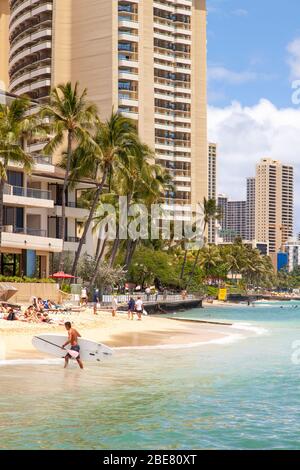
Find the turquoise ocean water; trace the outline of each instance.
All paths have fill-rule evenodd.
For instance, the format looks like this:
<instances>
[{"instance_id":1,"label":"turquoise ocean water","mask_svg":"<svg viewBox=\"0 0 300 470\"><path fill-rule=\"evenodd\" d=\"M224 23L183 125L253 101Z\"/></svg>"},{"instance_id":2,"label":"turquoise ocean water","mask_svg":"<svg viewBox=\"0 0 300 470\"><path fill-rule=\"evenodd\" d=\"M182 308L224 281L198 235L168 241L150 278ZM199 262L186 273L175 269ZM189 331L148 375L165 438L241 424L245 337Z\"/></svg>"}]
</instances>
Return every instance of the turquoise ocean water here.
<instances>
[{"instance_id":1,"label":"turquoise ocean water","mask_svg":"<svg viewBox=\"0 0 300 470\"><path fill-rule=\"evenodd\" d=\"M254 307L212 308L176 314L181 317L229 320L243 328L241 333L220 344L213 344L191 347L117 350L112 359L102 365L90 365L82 372L75 367L64 372L59 361L2 362L0 368L0 448L5 449L300 449L300 365L293 364L293 342L300 341L300 303L290 303L261 304ZM237 331L233 328L229 333Z\"/></svg>"}]
</instances>

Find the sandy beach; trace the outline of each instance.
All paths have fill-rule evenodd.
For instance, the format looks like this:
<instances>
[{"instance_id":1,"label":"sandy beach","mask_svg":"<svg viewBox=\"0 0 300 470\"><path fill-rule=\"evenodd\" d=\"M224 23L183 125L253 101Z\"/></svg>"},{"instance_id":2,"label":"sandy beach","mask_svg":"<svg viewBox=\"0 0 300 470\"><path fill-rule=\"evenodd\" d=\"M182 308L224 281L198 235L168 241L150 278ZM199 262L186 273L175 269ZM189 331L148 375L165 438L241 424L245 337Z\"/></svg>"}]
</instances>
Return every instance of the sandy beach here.
<instances>
[{"instance_id":1,"label":"sandy beach","mask_svg":"<svg viewBox=\"0 0 300 470\"><path fill-rule=\"evenodd\" d=\"M83 313L52 315L56 320L71 321L74 327L78 329L83 337L104 343L111 347L128 347L155 346L165 344L185 344L195 342L207 342L224 338L233 332L225 325L219 325L196 323L192 323L153 316L147 316L141 321L127 319L127 314L122 313L113 318L109 312L102 312L95 316L90 308ZM11 359L44 358L45 354L36 351L31 344L32 337L37 334L48 333L67 334L63 325L26 323L18 321L10 322L0 319L0 351L1 359Z\"/></svg>"}]
</instances>

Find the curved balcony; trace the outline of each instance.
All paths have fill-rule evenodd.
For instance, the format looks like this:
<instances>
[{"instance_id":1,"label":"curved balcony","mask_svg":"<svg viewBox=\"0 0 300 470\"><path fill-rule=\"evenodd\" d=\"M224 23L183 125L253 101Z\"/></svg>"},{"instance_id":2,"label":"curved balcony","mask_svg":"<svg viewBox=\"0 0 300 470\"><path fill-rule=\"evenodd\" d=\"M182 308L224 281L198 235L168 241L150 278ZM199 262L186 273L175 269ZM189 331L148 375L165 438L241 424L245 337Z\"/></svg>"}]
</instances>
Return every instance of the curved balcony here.
<instances>
[{"instance_id":1,"label":"curved balcony","mask_svg":"<svg viewBox=\"0 0 300 470\"><path fill-rule=\"evenodd\" d=\"M15 21L11 23L10 28L10 41L13 42L18 35L23 33L31 27L39 24L47 19L51 19L52 13L52 3L49 3L49 0L48 2L42 5L36 7L30 11L27 12L15 19Z\"/></svg>"},{"instance_id":2,"label":"curved balcony","mask_svg":"<svg viewBox=\"0 0 300 470\"><path fill-rule=\"evenodd\" d=\"M52 33L52 29L48 27L47 27L39 29L32 34L30 34L30 33L26 35L18 37L17 41L14 41L14 44L11 46L10 51L10 57L12 60L14 56L18 53L20 49L25 48L25 46L29 46L30 44L42 39L50 39L51 41Z\"/></svg>"},{"instance_id":3,"label":"curved balcony","mask_svg":"<svg viewBox=\"0 0 300 470\"><path fill-rule=\"evenodd\" d=\"M52 11L52 6L53 8L52 2L51 0L47 0L44 4L41 4L41 0L32 0L28 10L19 16L15 15L12 14L10 18L10 24L9 22L10 30L11 30L19 26L30 17L32 18L35 16L45 12ZM22 3L23 7L20 11L21 13L24 9L25 11L24 4L23 5Z\"/></svg>"},{"instance_id":4,"label":"curved balcony","mask_svg":"<svg viewBox=\"0 0 300 470\"><path fill-rule=\"evenodd\" d=\"M38 77L46 76L50 76L51 74L51 68L50 66L48 67L42 66L35 69L26 71L19 76L10 82L10 91L13 92L18 86L28 82L32 81Z\"/></svg>"},{"instance_id":5,"label":"curved balcony","mask_svg":"<svg viewBox=\"0 0 300 470\"><path fill-rule=\"evenodd\" d=\"M27 94L31 95L34 92L41 89L47 88L47 89L51 87L51 80L49 79L41 79L43 80L38 80L29 84L23 86L16 89L15 92L20 95Z\"/></svg>"},{"instance_id":6,"label":"curved balcony","mask_svg":"<svg viewBox=\"0 0 300 470\"><path fill-rule=\"evenodd\" d=\"M15 6L14 7L14 3L11 3L11 9L10 20L10 24L14 21L17 16L18 16L23 12L29 9L36 4L40 2L40 0L25 0Z\"/></svg>"},{"instance_id":7,"label":"curved balcony","mask_svg":"<svg viewBox=\"0 0 300 470\"><path fill-rule=\"evenodd\" d=\"M33 56L38 53L42 51L49 50L51 51L52 47L52 43L49 41L42 41L41 43L25 49L19 53L12 59L10 61L10 74L13 74L20 70L18 70L14 69L18 63L19 61L21 66L20 68L24 68L26 64L27 65L28 65L35 61L33 61ZM12 75L10 79L13 79Z\"/></svg>"}]
</instances>

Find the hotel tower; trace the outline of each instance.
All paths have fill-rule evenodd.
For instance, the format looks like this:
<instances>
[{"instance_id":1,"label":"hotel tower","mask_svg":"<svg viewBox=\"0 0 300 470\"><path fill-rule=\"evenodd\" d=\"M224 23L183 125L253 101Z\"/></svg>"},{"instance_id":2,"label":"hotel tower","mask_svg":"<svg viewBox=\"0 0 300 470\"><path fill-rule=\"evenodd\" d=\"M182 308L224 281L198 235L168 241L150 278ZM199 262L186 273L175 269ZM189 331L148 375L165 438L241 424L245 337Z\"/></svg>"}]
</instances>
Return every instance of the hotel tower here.
<instances>
[{"instance_id":1,"label":"hotel tower","mask_svg":"<svg viewBox=\"0 0 300 470\"><path fill-rule=\"evenodd\" d=\"M206 104L206 0L0 0L0 99L7 103L17 95L26 94L37 103L42 103L48 98L51 88L60 83L79 81L82 88L87 88L90 100L96 103L103 119L109 117L113 108L136 121L141 137L155 152L157 162L167 168L173 177L174 188L163 196L167 218L189 219L191 210L208 195L208 172ZM30 276L35 272L42 277L48 276L54 254L62 250L62 242L59 238L61 219L61 198L64 173L57 165L56 156L43 156L44 142L38 140L29 142L28 149L36 160L32 174L27 176L22 169L11 163L4 198L5 209L4 226L0 241L1 263L1 274L10 275L26 274ZM80 181L74 190L67 193L66 228L64 249L70 253L76 251L81 234L80 225L87 216L87 210L78 207L77 201L80 191L91 186L90 181ZM91 229L85 241L84 251L92 255L95 249Z\"/></svg>"},{"instance_id":2,"label":"hotel tower","mask_svg":"<svg viewBox=\"0 0 300 470\"><path fill-rule=\"evenodd\" d=\"M294 176L293 167L265 157L256 167L255 192L255 231L256 239L265 242L269 242L269 248L270 254L278 252L283 246L289 238L293 236L294 212L293 208L294 202Z\"/></svg>"},{"instance_id":3,"label":"hotel tower","mask_svg":"<svg viewBox=\"0 0 300 470\"><path fill-rule=\"evenodd\" d=\"M169 169L174 181L174 188L165 194L165 207L170 213L185 218L189 211L188 206L194 207L208 195L207 135L206 102L206 0L0 0L0 78L6 85L8 91L14 94L27 94L32 98L41 102L47 98L51 87L66 81L79 81L81 86L88 89L90 100L97 104L102 118L109 117L112 108L137 121L141 138L155 151L157 162Z\"/></svg>"}]
</instances>

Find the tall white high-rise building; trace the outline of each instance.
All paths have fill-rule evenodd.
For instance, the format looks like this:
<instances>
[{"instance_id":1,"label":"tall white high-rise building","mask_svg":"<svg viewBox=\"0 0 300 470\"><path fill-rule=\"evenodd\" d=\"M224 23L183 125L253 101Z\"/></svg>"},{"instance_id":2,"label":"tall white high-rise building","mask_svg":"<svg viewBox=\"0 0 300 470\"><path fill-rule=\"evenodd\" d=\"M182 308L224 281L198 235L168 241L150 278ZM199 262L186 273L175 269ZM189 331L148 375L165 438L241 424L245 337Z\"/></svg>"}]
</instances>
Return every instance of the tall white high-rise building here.
<instances>
[{"instance_id":1,"label":"tall white high-rise building","mask_svg":"<svg viewBox=\"0 0 300 470\"><path fill-rule=\"evenodd\" d=\"M165 208L172 214L189 214L189 205L193 208L208 195L207 167L206 70L206 0L0 0L0 37L1 43L0 76L11 93L19 94L25 93L35 100L44 101L49 94L51 87L70 80L88 89L90 99L97 104L102 117L107 119L113 108L136 121L142 140L155 150L157 161L171 172L174 182L174 190L165 193ZM36 144L33 150L40 151L43 146Z\"/></svg>"},{"instance_id":2,"label":"tall white high-rise building","mask_svg":"<svg viewBox=\"0 0 300 470\"><path fill-rule=\"evenodd\" d=\"M293 237L294 211L294 174L293 167L289 165L285 165L278 161L268 158L264 158L256 165L255 212L255 238L260 241L269 242L269 249L270 253L275 253L279 251L285 243L289 237Z\"/></svg>"},{"instance_id":3,"label":"tall white high-rise building","mask_svg":"<svg viewBox=\"0 0 300 470\"><path fill-rule=\"evenodd\" d=\"M213 199L217 201L217 145L214 143L209 143L208 148L208 199ZM210 220L208 227L208 242L212 244L216 244L216 235L217 225L216 227L217 221L215 220Z\"/></svg>"},{"instance_id":4,"label":"tall white high-rise building","mask_svg":"<svg viewBox=\"0 0 300 470\"><path fill-rule=\"evenodd\" d=\"M218 206L221 213L221 217L219 234L219 238L226 242L234 242L237 237L239 237L246 241L247 238L247 228L246 221L247 219L246 214L247 214L246 210L247 206L246 201L230 201L226 195L218 195Z\"/></svg>"},{"instance_id":5,"label":"tall white high-rise building","mask_svg":"<svg viewBox=\"0 0 300 470\"><path fill-rule=\"evenodd\" d=\"M206 0L0 0L0 79L5 90L15 95L26 94L37 102L42 104L48 98L51 88L61 83L79 81L82 88L88 88L89 99L97 104L102 119L109 117L113 108L136 122L142 140L154 149L157 162L168 169L173 177L174 189L164 194L164 204L169 217L190 218L191 210L208 195L207 115L206 82ZM30 143L28 149L38 163L31 181L21 175L11 177L11 187L20 186L27 195L34 189L46 197L42 219L25 216L19 224L21 229L47 231L47 237L54 239L59 231L61 209L60 195L63 176L55 156L51 159L43 155L44 142L38 140ZM76 194L72 194L68 201L66 238L75 251L78 241L77 222L81 222L84 212L76 208ZM7 223L9 230L16 230L15 215L13 223ZM16 197L6 201L9 207L16 205ZM46 249L45 258L50 258ZM49 241L48 247L55 246Z\"/></svg>"},{"instance_id":6,"label":"tall white high-rise building","mask_svg":"<svg viewBox=\"0 0 300 470\"><path fill-rule=\"evenodd\" d=\"M246 213L247 211L246 218L247 216L246 225L246 230L247 240L254 240L255 238L255 177L250 177L248 178L247 179L247 186Z\"/></svg>"}]
</instances>

